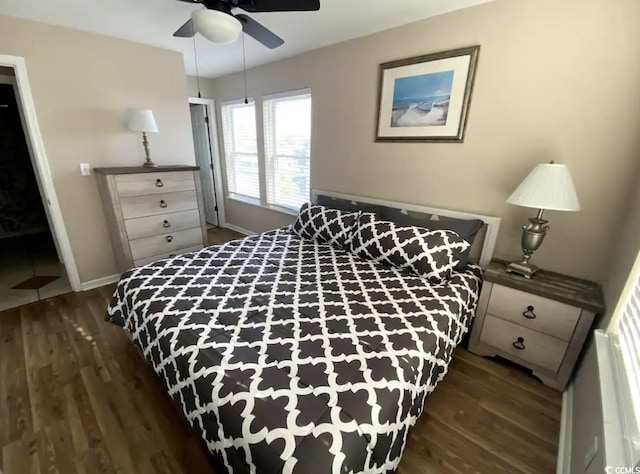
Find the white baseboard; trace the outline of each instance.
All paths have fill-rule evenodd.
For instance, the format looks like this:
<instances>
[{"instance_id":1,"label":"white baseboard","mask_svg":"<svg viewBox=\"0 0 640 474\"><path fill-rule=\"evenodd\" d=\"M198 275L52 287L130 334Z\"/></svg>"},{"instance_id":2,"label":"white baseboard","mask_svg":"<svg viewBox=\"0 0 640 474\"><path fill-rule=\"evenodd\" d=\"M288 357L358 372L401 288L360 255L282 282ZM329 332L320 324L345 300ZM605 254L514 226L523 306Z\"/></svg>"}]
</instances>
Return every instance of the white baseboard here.
<instances>
[{"instance_id":1,"label":"white baseboard","mask_svg":"<svg viewBox=\"0 0 640 474\"><path fill-rule=\"evenodd\" d=\"M571 452L572 444L571 440L572 434L573 395L573 384L570 384L563 393L562 402L561 424L559 438L559 444L557 462L556 474L570 474Z\"/></svg>"},{"instance_id":2,"label":"white baseboard","mask_svg":"<svg viewBox=\"0 0 640 474\"><path fill-rule=\"evenodd\" d=\"M242 234L247 235L254 235L257 233L232 224L226 223L224 227Z\"/></svg>"},{"instance_id":3,"label":"white baseboard","mask_svg":"<svg viewBox=\"0 0 640 474\"><path fill-rule=\"evenodd\" d=\"M80 291L86 291L108 285L116 282L120 280L121 274L115 274L104 277L92 280L85 282L81 282L80 287Z\"/></svg>"}]
</instances>

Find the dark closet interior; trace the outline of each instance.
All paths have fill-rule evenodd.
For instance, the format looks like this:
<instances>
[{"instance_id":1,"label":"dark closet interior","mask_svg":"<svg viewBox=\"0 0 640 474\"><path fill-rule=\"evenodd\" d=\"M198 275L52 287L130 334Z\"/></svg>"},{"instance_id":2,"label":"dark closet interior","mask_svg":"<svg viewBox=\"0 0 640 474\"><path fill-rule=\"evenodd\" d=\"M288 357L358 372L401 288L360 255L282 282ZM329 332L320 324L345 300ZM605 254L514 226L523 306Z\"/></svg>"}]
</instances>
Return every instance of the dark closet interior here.
<instances>
[{"instance_id":1,"label":"dark closet interior","mask_svg":"<svg viewBox=\"0 0 640 474\"><path fill-rule=\"evenodd\" d=\"M13 86L9 84L0 84L0 236L4 238L21 235L48 232L48 226L44 209L30 159L29 152L22 125Z\"/></svg>"},{"instance_id":2,"label":"dark closet interior","mask_svg":"<svg viewBox=\"0 0 640 474\"><path fill-rule=\"evenodd\" d=\"M68 281L64 267L59 261L34 172L15 94L13 85L0 83L0 310L25 304L58 294L67 292Z\"/></svg>"}]
</instances>

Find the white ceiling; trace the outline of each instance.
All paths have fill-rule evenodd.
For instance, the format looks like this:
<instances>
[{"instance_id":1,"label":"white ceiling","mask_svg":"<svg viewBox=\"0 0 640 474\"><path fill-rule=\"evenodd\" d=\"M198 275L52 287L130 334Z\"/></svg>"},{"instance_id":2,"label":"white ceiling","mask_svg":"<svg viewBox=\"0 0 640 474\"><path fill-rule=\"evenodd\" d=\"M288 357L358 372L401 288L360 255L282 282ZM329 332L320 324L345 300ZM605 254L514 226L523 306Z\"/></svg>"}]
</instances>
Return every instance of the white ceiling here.
<instances>
[{"instance_id":1,"label":"white ceiling","mask_svg":"<svg viewBox=\"0 0 640 474\"><path fill-rule=\"evenodd\" d=\"M487 0L321 0L321 10L317 12L299 12L250 14L285 40L285 45L275 50L269 50L251 38L246 36L247 68L266 63L331 44L362 36L444 13L491 1ZM185 67L188 74L194 75L195 71L192 39L172 38L173 32L186 21L197 6L175 0L0 0L0 13L102 34L182 52L185 59ZM198 64L201 76L215 77L242 69L242 47L241 40L229 45L216 45L197 35Z\"/></svg>"}]
</instances>

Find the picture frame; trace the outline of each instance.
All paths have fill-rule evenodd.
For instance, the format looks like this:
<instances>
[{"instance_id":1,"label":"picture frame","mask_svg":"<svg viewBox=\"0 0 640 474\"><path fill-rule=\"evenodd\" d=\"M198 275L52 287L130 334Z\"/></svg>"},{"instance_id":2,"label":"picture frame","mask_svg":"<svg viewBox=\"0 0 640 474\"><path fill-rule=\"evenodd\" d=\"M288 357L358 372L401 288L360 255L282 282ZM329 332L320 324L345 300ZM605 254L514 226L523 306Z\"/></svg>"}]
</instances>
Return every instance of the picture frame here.
<instances>
[{"instance_id":1,"label":"picture frame","mask_svg":"<svg viewBox=\"0 0 640 474\"><path fill-rule=\"evenodd\" d=\"M378 112L375 142L463 142L479 56L480 45L472 46L383 63L379 70Z\"/></svg>"}]
</instances>

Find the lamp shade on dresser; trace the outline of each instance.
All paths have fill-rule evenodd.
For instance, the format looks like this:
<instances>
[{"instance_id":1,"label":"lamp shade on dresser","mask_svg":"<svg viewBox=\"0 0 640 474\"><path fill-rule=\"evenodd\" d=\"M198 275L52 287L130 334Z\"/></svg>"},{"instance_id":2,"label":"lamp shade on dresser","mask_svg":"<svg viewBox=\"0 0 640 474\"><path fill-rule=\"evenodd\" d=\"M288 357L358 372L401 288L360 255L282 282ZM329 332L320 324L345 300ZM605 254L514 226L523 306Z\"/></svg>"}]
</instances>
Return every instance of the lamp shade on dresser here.
<instances>
[{"instance_id":1,"label":"lamp shade on dresser","mask_svg":"<svg viewBox=\"0 0 640 474\"><path fill-rule=\"evenodd\" d=\"M157 260L200 249L206 245L207 236L198 166L165 166L153 168L137 167L94 168L107 220L110 234L120 271L124 272L133 267L147 264Z\"/></svg>"}]
</instances>

